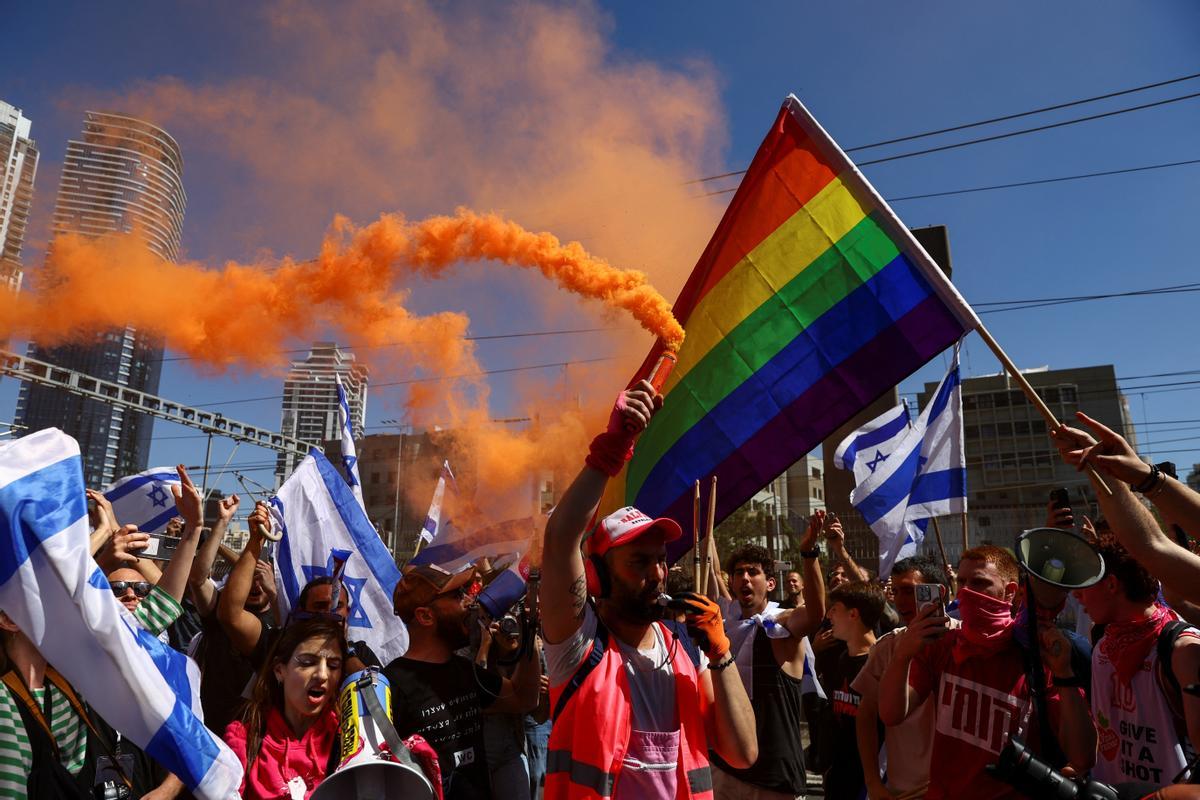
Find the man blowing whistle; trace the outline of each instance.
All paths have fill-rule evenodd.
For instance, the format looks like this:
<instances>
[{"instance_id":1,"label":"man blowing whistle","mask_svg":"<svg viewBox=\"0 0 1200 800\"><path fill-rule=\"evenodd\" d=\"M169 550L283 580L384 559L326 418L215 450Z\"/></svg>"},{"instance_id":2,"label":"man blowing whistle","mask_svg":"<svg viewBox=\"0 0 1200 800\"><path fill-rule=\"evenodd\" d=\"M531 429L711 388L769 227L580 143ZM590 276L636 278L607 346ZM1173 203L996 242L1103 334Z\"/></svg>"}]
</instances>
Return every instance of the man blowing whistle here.
<instances>
[{"instance_id":1,"label":"man blowing whistle","mask_svg":"<svg viewBox=\"0 0 1200 800\"><path fill-rule=\"evenodd\" d=\"M613 513L588 530L607 483L632 455L634 442L663 401L645 380L619 395L605 432L594 438L583 469L566 492L547 525L544 537L541 604L554 724L548 746L545 798L671 799L713 797L708 752L711 748L734 768L749 768L757 759L755 718L732 657L718 605L707 598L687 593L674 602L686 615L687 625L662 621L658 601L667 574L666 543L683 535L677 521L651 518L630 506Z\"/></svg>"}]
</instances>

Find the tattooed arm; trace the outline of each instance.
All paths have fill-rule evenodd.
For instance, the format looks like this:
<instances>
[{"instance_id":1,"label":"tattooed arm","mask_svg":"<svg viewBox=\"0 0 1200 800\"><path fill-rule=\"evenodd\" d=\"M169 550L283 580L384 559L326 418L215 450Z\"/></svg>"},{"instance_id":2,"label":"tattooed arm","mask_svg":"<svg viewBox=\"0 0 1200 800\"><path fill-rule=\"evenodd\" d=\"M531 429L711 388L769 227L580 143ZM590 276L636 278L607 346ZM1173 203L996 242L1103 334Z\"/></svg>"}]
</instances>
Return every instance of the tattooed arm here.
<instances>
[{"instance_id":1,"label":"tattooed arm","mask_svg":"<svg viewBox=\"0 0 1200 800\"><path fill-rule=\"evenodd\" d=\"M589 524L598 507L608 480L608 473L590 465L590 458L589 463L578 475L562 497L548 521L544 534L541 587L539 599L545 642L552 644L561 643L578 630L587 600L586 584L581 546ZM610 431L617 429L615 423L631 422L634 427L627 435L632 436L644 429L656 407L654 392L648 383L644 381L622 394L610 423Z\"/></svg>"}]
</instances>

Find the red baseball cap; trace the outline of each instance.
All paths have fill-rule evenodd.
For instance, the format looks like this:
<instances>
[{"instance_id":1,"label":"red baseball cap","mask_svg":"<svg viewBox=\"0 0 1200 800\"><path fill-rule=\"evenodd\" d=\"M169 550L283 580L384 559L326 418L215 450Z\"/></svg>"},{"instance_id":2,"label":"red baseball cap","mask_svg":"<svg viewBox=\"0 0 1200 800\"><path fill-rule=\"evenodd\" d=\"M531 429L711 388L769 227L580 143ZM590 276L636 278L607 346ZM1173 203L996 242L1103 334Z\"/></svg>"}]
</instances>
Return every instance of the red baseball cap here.
<instances>
[{"instance_id":1,"label":"red baseball cap","mask_svg":"<svg viewBox=\"0 0 1200 800\"><path fill-rule=\"evenodd\" d=\"M632 506L627 506L611 513L599 521L587 541L587 552L591 555L604 555L609 549L631 543L639 537L652 530L660 530L663 534L665 543L681 538L683 533L679 524L668 518L653 519Z\"/></svg>"}]
</instances>

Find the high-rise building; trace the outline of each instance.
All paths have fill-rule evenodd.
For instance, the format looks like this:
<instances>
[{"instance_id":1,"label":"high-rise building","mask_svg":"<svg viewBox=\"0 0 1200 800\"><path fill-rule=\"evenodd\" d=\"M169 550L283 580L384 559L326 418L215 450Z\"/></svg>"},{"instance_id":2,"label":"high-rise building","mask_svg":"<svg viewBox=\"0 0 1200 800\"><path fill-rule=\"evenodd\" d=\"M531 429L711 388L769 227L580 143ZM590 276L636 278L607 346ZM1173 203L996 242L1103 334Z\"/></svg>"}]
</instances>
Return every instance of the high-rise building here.
<instances>
[{"instance_id":1,"label":"high-rise building","mask_svg":"<svg viewBox=\"0 0 1200 800\"><path fill-rule=\"evenodd\" d=\"M281 425L281 433L319 446L326 440L340 438L336 377L340 376L350 410L351 426L356 438L363 437L368 381L368 368L355 362L355 356L331 342L315 342L305 360L293 362L284 384ZM277 477L282 481L290 474L303 458L296 454L283 454L277 460Z\"/></svg>"},{"instance_id":2,"label":"high-rise building","mask_svg":"<svg viewBox=\"0 0 1200 800\"><path fill-rule=\"evenodd\" d=\"M179 145L166 131L147 122L120 114L88 111L85 116L81 139L68 141L52 222L53 236L71 232L92 236L121 231L140 236L152 253L173 262L178 256L186 199L182 182L183 162ZM87 485L97 487L147 468L153 418L46 387L22 385L15 420L31 432L55 425L79 440ZM29 356L152 394L157 394L163 353L162 342L130 326L121 329L97 332L92 341L43 349L31 341Z\"/></svg>"},{"instance_id":3,"label":"high-rise building","mask_svg":"<svg viewBox=\"0 0 1200 800\"><path fill-rule=\"evenodd\" d=\"M38 159L36 143L30 139L31 121L23 116L21 110L0 100L0 288L7 287L14 291L19 290L22 278L21 251L29 216Z\"/></svg>"},{"instance_id":4,"label":"high-rise building","mask_svg":"<svg viewBox=\"0 0 1200 800\"><path fill-rule=\"evenodd\" d=\"M1011 548L1021 530L1043 525L1051 488L1066 488L1077 517L1084 512L1095 519L1094 497L1087 475L1064 463L1052 443L1044 420L1010 376L1002 374L963 379L962 383L963 415L969 514L969 541L972 545L987 541ZM1076 411L1081 411L1123 435L1137 449L1137 441L1126 400L1119 390L1113 365L1051 370L1046 368L1023 371L1023 375L1059 420L1074 425ZM955 561L961 548L961 528L952 521L943 520L942 530L949 559ZM923 409L938 383L927 383L919 399Z\"/></svg>"}]
</instances>

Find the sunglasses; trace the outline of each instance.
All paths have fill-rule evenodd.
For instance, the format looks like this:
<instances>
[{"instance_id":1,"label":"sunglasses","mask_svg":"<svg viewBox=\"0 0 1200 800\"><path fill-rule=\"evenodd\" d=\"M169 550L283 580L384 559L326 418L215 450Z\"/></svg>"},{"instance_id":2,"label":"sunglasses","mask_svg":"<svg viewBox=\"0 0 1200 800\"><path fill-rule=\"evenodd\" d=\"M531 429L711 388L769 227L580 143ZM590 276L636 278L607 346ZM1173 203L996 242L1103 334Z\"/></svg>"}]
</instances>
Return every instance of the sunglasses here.
<instances>
[{"instance_id":1,"label":"sunglasses","mask_svg":"<svg viewBox=\"0 0 1200 800\"><path fill-rule=\"evenodd\" d=\"M150 592L153 585L148 582L142 581L138 582L122 581L115 581L110 584L113 594L118 597L123 596L129 588L133 589L136 596L140 598L145 598Z\"/></svg>"}]
</instances>

